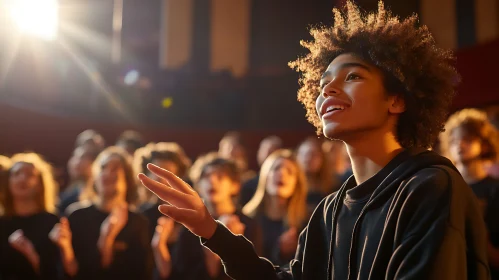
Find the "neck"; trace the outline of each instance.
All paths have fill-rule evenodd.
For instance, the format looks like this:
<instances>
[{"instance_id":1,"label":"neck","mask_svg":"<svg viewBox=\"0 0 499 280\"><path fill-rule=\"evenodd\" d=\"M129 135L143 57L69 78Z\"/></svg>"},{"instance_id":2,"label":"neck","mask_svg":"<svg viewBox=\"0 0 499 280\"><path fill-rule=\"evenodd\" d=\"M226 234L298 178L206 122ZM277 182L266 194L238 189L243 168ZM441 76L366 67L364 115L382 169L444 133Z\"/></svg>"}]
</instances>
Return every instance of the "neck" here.
<instances>
[{"instance_id":1,"label":"neck","mask_svg":"<svg viewBox=\"0 0 499 280\"><path fill-rule=\"evenodd\" d=\"M35 200L29 199L24 200L20 199L14 199L13 204L14 212L16 216L28 216L36 214L40 212L41 210L38 204Z\"/></svg>"},{"instance_id":2,"label":"neck","mask_svg":"<svg viewBox=\"0 0 499 280\"><path fill-rule=\"evenodd\" d=\"M101 198L97 199L97 200L95 204L98 209L104 212L111 212L113 208L114 208L121 204L125 203L124 200L118 197L115 197L111 198L107 198L109 199Z\"/></svg>"},{"instance_id":3,"label":"neck","mask_svg":"<svg viewBox=\"0 0 499 280\"><path fill-rule=\"evenodd\" d=\"M467 163L461 163L461 162L456 164L456 168L458 169L466 183L468 184L472 184L482 180L488 176L487 169L485 165L482 161L478 160L474 160Z\"/></svg>"},{"instance_id":4,"label":"neck","mask_svg":"<svg viewBox=\"0 0 499 280\"><path fill-rule=\"evenodd\" d=\"M222 203L207 203L207 207L211 215L215 218L217 218L224 215L234 214L236 210L236 208L233 202L231 201L226 201Z\"/></svg>"},{"instance_id":5,"label":"neck","mask_svg":"<svg viewBox=\"0 0 499 280\"><path fill-rule=\"evenodd\" d=\"M265 216L266 216L272 220L283 220L285 217L287 213L287 208L288 200L280 197L276 195L271 195L273 196L267 196L264 203L264 210Z\"/></svg>"},{"instance_id":6,"label":"neck","mask_svg":"<svg viewBox=\"0 0 499 280\"><path fill-rule=\"evenodd\" d=\"M352 171L355 177L357 184L361 184L370 178L378 172L392 160L397 154L403 150L400 144L397 142L393 133L385 132L375 133L372 135L361 137L356 141L350 141L346 142L348 153L351 160Z\"/></svg>"}]
</instances>

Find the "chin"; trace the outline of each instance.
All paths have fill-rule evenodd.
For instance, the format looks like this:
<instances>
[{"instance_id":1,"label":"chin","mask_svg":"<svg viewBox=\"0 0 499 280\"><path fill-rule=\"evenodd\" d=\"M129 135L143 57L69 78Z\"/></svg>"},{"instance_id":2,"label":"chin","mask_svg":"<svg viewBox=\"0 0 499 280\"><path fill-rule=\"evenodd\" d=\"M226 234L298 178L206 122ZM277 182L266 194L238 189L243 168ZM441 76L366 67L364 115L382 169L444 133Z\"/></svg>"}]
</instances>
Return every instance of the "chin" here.
<instances>
[{"instance_id":1,"label":"chin","mask_svg":"<svg viewBox=\"0 0 499 280\"><path fill-rule=\"evenodd\" d=\"M348 133L339 127L338 128L338 124L334 123L330 123L323 126L323 133L325 137L331 140L339 140L344 141L347 136Z\"/></svg>"}]
</instances>

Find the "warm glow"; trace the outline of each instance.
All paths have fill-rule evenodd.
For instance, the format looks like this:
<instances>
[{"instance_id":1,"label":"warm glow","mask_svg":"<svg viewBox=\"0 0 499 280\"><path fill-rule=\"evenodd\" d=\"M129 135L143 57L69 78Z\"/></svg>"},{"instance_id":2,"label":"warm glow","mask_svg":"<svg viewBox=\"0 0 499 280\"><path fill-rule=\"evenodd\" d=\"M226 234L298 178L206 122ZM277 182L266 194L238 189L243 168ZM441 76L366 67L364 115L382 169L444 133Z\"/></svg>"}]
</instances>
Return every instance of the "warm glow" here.
<instances>
[{"instance_id":1,"label":"warm glow","mask_svg":"<svg viewBox=\"0 0 499 280\"><path fill-rule=\"evenodd\" d=\"M19 29L22 32L40 37L44 39L50 40L55 38L57 34L58 16L58 5L57 0L9 0L7 6L8 4L9 13L12 20Z\"/></svg>"}]
</instances>

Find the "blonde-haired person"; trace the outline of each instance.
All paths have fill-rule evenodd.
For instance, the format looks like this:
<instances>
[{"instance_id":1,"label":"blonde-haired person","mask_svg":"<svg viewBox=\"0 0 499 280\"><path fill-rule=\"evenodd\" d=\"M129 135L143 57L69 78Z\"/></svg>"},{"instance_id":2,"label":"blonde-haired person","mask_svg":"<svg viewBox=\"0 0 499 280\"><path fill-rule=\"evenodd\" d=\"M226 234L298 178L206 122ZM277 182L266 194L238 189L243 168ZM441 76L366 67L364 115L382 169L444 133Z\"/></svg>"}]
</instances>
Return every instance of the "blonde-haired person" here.
<instances>
[{"instance_id":1,"label":"blonde-haired person","mask_svg":"<svg viewBox=\"0 0 499 280\"><path fill-rule=\"evenodd\" d=\"M307 187L305 176L296 159L292 151L280 149L274 152L265 160L261 167L259 180L256 192L252 199L243 207L243 213L248 216L254 218L261 226L263 233L263 256L271 260L274 264L283 265L289 262L294 255L298 241L298 236L305 225L304 223L307 217L306 205Z\"/></svg>"},{"instance_id":2,"label":"blonde-haired person","mask_svg":"<svg viewBox=\"0 0 499 280\"><path fill-rule=\"evenodd\" d=\"M65 252L63 262L66 273L77 279L132 279L141 280L150 278L152 259L150 251L149 224L146 217L134 211L134 207L138 200L137 187L134 178L134 174L129 156L121 147L108 147L99 154L92 167L92 177L91 182L82 194L82 198L86 200L87 204L80 204L80 208L75 210L69 215L68 220L56 225L51 234L53 241Z\"/></svg>"},{"instance_id":3,"label":"blonde-haired person","mask_svg":"<svg viewBox=\"0 0 499 280\"><path fill-rule=\"evenodd\" d=\"M59 251L49 238L49 233L53 226L58 222L58 218L55 214L55 201L58 188L53 176L51 165L36 153L22 153L14 155L11 159L12 164L7 173L5 179L0 186L1 200L0 204L4 206L4 213L0 220L0 279L59 279L57 269L60 258Z\"/></svg>"}]
</instances>

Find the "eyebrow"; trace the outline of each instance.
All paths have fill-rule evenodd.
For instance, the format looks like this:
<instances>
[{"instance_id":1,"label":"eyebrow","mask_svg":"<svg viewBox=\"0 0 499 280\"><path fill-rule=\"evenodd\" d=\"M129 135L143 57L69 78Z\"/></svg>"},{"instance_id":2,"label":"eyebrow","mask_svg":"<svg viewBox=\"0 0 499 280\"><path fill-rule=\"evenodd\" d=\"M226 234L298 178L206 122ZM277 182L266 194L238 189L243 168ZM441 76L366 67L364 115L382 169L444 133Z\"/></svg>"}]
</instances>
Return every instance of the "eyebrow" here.
<instances>
[{"instance_id":1,"label":"eyebrow","mask_svg":"<svg viewBox=\"0 0 499 280\"><path fill-rule=\"evenodd\" d=\"M361 63L354 62L350 62L348 63L344 63L340 65L337 69L339 71L348 68L358 67L364 69L369 72L371 72L371 69L367 66ZM324 72L321 78L322 79L332 74L332 72L331 71L327 71L325 72Z\"/></svg>"}]
</instances>

